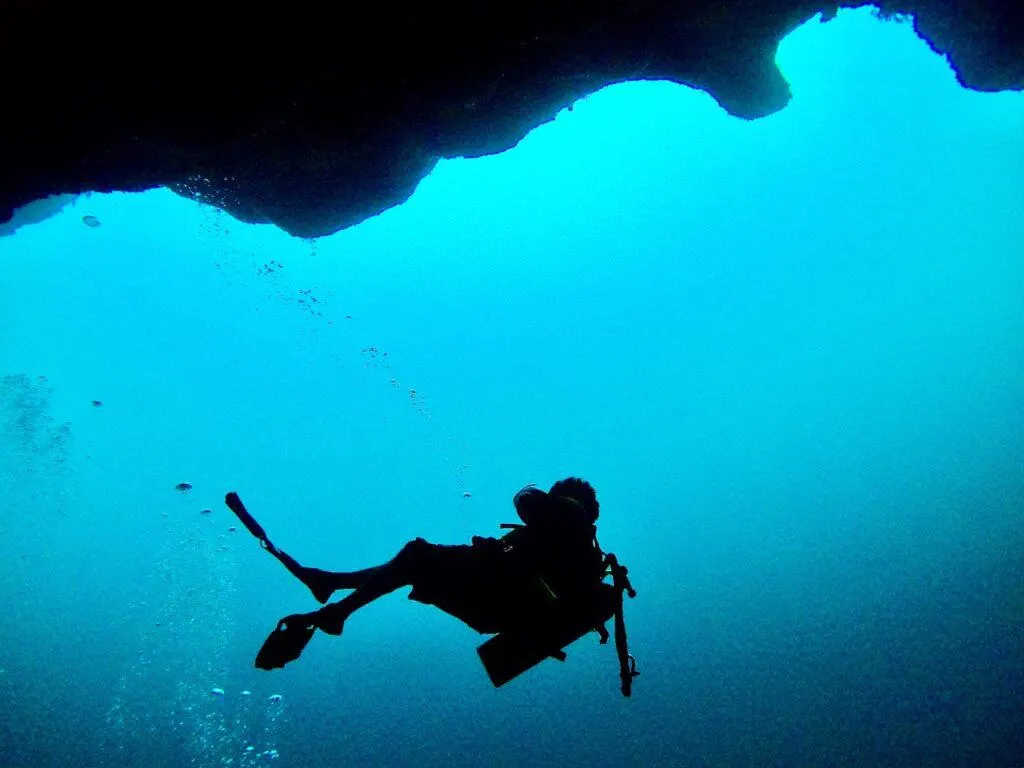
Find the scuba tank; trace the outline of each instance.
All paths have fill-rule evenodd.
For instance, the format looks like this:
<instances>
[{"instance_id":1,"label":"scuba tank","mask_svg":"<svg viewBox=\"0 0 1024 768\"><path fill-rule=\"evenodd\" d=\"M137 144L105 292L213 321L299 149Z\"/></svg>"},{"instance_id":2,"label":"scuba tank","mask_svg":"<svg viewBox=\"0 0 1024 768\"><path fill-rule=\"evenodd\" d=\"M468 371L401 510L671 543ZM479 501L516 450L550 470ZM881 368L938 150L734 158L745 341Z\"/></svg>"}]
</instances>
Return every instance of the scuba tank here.
<instances>
[{"instance_id":1,"label":"scuba tank","mask_svg":"<svg viewBox=\"0 0 1024 768\"><path fill-rule=\"evenodd\" d=\"M599 570L585 588L573 590L560 597L540 573L530 577L531 592L536 591L538 609L531 619L497 634L479 646L477 652L494 687L500 687L547 658L566 660L564 648L591 631L597 631L603 645L610 637L604 623L614 618L615 641L620 669L621 693L628 698L631 694L633 678L639 675L634 658L628 651L623 612L623 592L634 598L636 594L629 581L627 568L619 564L615 555L602 553L594 536L593 545L600 563ZM517 524L501 524L511 531L499 540L505 555L514 556L529 548L529 541L525 526ZM602 581L608 575L612 576L612 585Z\"/></svg>"}]
</instances>

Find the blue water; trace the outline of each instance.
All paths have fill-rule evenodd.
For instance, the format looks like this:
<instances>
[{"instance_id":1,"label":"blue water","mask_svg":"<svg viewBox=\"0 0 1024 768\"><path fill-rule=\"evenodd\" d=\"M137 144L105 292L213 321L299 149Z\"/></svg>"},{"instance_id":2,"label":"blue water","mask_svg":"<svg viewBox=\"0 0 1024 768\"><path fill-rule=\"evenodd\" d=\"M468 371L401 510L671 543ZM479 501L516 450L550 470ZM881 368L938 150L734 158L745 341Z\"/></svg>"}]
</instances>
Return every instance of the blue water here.
<instances>
[{"instance_id":1,"label":"blue water","mask_svg":"<svg viewBox=\"0 0 1024 768\"><path fill-rule=\"evenodd\" d=\"M0 546L0 764L14 766L624 766L1021 766L1024 753L1024 388L1024 93L970 93L907 24L880 22L865 10L794 31L777 54L794 96L783 112L751 123L728 117L707 94L663 82L620 84L586 98L500 156L441 162L407 203L330 238L302 242L267 226L250 226L166 192L85 196L53 218L0 240ZM450 617L396 593L355 615L340 639L316 636L299 662L269 674L251 668L255 651L280 616L316 607L309 595L242 530L220 500L236 489L279 544L307 564L350 570L385 561L412 536L458 544L514 518L510 496L528 481L546 485L570 473L593 481L602 505L599 540L629 565L639 597L626 605L630 640L641 670L631 701L620 697L614 652L590 635L571 647L566 664L549 661L495 692L473 650L482 638Z\"/></svg>"}]
</instances>

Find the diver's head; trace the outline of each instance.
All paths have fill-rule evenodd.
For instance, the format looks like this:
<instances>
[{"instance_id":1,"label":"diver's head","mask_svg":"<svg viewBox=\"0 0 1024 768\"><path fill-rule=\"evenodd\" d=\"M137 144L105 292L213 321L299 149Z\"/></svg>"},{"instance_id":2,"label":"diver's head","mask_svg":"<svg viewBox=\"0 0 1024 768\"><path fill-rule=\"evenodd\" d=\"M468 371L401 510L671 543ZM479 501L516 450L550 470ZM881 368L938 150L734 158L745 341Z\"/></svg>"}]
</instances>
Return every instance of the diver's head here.
<instances>
[{"instance_id":1,"label":"diver's head","mask_svg":"<svg viewBox=\"0 0 1024 768\"><path fill-rule=\"evenodd\" d=\"M558 481L550 488L549 493L554 496L569 498L577 502L588 512L592 522L596 521L599 515L599 505L596 495L596 491L590 483L578 477L569 477Z\"/></svg>"}]
</instances>

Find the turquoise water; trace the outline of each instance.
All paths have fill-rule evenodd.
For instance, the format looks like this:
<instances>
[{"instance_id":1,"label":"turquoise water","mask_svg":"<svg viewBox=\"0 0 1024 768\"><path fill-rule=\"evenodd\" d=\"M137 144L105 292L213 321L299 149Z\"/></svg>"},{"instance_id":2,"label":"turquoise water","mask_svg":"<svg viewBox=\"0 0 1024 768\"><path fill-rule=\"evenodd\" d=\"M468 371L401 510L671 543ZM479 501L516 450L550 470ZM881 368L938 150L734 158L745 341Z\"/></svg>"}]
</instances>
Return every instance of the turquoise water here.
<instances>
[{"instance_id":1,"label":"turquoise water","mask_svg":"<svg viewBox=\"0 0 1024 768\"><path fill-rule=\"evenodd\" d=\"M1019 765L1024 749L1024 215L1024 95L970 93L908 26L853 12L794 31L777 55L795 96L784 112L750 123L728 117L706 94L660 82L618 84L581 101L501 156L442 162L404 206L314 243L240 222L166 192L86 196L48 220L0 240L0 544L0 764L16 766L206 766ZM601 500L600 541L629 565L639 597L626 606L630 640L641 670L631 701L619 696L614 652L590 636L502 689L492 689L473 649L483 638L440 612L393 594L352 617L341 639L316 636L299 662L269 674L251 668L256 649L279 617L316 604L237 524L220 499L236 489L279 544L307 564L350 570L384 561L412 536L458 544L514 518L510 496L528 481L546 485L570 473L591 479Z\"/></svg>"}]
</instances>

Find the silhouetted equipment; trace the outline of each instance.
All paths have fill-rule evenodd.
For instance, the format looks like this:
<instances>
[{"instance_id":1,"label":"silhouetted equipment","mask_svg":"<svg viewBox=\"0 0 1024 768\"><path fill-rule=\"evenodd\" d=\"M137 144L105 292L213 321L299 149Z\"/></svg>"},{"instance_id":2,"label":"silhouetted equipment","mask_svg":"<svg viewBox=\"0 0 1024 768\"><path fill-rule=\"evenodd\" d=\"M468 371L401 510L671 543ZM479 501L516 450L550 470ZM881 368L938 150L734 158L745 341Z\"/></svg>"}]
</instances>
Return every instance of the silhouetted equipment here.
<instances>
[{"instance_id":1,"label":"silhouetted equipment","mask_svg":"<svg viewBox=\"0 0 1024 768\"><path fill-rule=\"evenodd\" d=\"M233 492L229 492L225 498L225 503L238 518L250 533L259 540L262 547L269 550L273 553L277 551L270 542L263 527L252 517L245 507L237 493Z\"/></svg>"},{"instance_id":2,"label":"silhouetted equipment","mask_svg":"<svg viewBox=\"0 0 1024 768\"><path fill-rule=\"evenodd\" d=\"M267 670L282 668L288 663L298 658L316 631L316 627L312 626L292 617L288 617L281 620L273 632L269 635L257 655L254 666L260 669Z\"/></svg>"},{"instance_id":3,"label":"silhouetted equipment","mask_svg":"<svg viewBox=\"0 0 1024 768\"><path fill-rule=\"evenodd\" d=\"M585 594L576 594L567 599L556 598L543 612L521 626L498 633L478 647L478 653L490 679L495 687L500 687L548 658L565 661L567 657L563 649L591 631L597 631L602 645L610 638L604 623L614 618L615 641L620 665L621 690L624 696L630 697L633 678L639 675L634 658L629 655L623 613L623 591L633 598L636 594L629 581L627 569L619 564L614 554L605 554L603 563L606 573L612 576L613 584L597 583ZM503 523L503 527L520 527Z\"/></svg>"}]
</instances>

